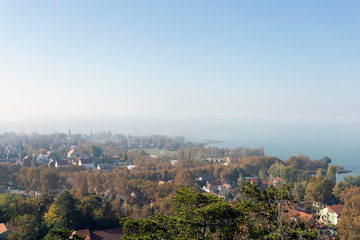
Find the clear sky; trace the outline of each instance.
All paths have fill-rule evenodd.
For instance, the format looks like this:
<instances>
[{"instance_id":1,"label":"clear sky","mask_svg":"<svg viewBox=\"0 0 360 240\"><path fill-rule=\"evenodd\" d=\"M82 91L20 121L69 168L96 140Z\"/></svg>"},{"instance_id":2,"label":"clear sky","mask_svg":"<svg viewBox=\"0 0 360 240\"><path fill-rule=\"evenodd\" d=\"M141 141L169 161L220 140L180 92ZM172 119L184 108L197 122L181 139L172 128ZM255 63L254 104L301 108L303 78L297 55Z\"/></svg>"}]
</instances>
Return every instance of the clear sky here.
<instances>
[{"instance_id":1,"label":"clear sky","mask_svg":"<svg viewBox=\"0 0 360 240\"><path fill-rule=\"evenodd\" d=\"M247 126L237 129L248 137L261 136L269 139L280 134L290 135L288 129L305 126L309 134L320 125L322 132L328 132L324 126L337 128L335 132L359 133L360 107L360 1L311 1L184 1L146 1L128 1L50 0L36 1L0 0L0 131L20 130L55 131L60 126L86 132L94 128L116 130L116 122L123 122L130 132L143 133L196 133L186 126L193 124L193 129L203 128L199 134L216 129L213 135L228 132L229 137L236 126ZM262 134L256 134L260 127ZM303 133L290 132L294 135Z\"/></svg>"}]
</instances>

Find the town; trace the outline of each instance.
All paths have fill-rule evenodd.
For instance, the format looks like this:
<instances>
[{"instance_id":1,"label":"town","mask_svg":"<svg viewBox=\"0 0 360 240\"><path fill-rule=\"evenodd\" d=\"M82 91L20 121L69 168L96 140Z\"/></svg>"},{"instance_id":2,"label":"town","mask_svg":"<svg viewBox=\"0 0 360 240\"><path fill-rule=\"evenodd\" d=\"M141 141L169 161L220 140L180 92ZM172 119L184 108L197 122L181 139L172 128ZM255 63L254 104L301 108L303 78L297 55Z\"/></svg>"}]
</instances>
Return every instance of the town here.
<instances>
[{"instance_id":1,"label":"town","mask_svg":"<svg viewBox=\"0 0 360 240\"><path fill-rule=\"evenodd\" d=\"M0 239L53 239L56 234L66 234L79 237L88 236L84 239L98 239L102 236L111 236L119 239L134 236L140 231L130 227L138 221L143 221L159 214L165 217L170 217L177 214L174 204L174 196L178 196L185 187L194 191L181 194L199 194L203 196L212 195L227 206L239 212L231 221L235 224L231 239L237 234L246 238L261 238L275 232L283 236L306 239L331 239L348 234L358 234L354 219L359 215L357 206L360 196L360 176L345 177L344 182L336 182L336 173L345 171L340 165L331 165L331 159L327 157L317 160L311 160L305 155L295 155L284 161L274 156L266 156L263 148L252 149L241 147L233 149L219 148L200 143L192 143L185 141L185 137L173 137L156 135L146 136L126 136L109 132L104 132L87 135L71 134L70 130L66 133L55 133L46 135L6 133L0 135L0 224ZM271 207L279 208L274 219L281 222L273 223L262 230L251 223L262 214L274 214L253 209L246 220L239 221L242 212L246 211L239 206L247 201L257 201L263 205L272 196ZM202 236L215 238L214 230L203 231ZM285 189L286 196L278 197ZM158 236L162 239L175 236ZM252 195L248 193L248 189L253 189ZM220 217L211 217L220 221Z\"/></svg>"}]
</instances>

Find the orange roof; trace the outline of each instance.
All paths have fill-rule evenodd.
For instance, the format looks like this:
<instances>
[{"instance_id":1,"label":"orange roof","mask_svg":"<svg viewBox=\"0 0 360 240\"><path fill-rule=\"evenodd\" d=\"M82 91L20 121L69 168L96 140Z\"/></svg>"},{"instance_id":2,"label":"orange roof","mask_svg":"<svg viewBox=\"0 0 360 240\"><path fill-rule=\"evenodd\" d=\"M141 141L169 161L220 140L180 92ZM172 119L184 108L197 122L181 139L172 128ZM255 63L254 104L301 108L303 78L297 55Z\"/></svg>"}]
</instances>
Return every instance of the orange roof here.
<instances>
[{"instance_id":1,"label":"orange roof","mask_svg":"<svg viewBox=\"0 0 360 240\"><path fill-rule=\"evenodd\" d=\"M67 153L67 155L68 157L72 155L72 152L73 154L75 150L73 149L71 150Z\"/></svg>"},{"instance_id":2,"label":"orange roof","mask_svg":"<svg viewBox=\"0 0 360 240\"><path fill-rule=\"evenodd\" d=\"M0 234L2 234L8 230L3 222L2 224L1 222L0 227Z\"/></svg>"},{"instance_id":3,"label":"orange roof","mask_svg":"<svg viewBox=\"0 0 360 240\"><path fill-rule=\"evenodd\" d=\"M338 214L339 215L340 215L344 207L344 205L338 204L339 205L328 206L328 211L334 213Z\"/></svg>"},{"instance_id":4,"label":"orange roof","mask_svg":"<svg viewBox=\"0 0 360 240\"><path fill-rule=\"evenodd\" d=\"M288 209L288 213L286 213L290 216L288 217L298 217L303 221L308 221L306 222L310 221L313 216L310 214L299 211L292 209Z\"/></svg>"}]
</instances>

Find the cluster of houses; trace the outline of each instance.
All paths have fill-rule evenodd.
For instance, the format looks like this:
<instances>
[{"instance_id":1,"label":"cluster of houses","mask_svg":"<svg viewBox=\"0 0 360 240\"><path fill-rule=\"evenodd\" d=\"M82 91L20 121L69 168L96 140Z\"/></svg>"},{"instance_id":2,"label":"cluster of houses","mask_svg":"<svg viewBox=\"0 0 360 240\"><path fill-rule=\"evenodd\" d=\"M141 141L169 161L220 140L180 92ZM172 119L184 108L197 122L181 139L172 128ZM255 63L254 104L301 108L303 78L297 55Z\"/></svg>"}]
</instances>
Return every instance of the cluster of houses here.
<instances>
[{"instance_id":1,"label":"cluster of houses","mask_svg":"<svg viewBox=\"0 0 360 240\"><path fill-rule=\"evenodd\" d=\"M29 167L33 166L35 159L36 165L42 165L46 164L50 167L56 167L54 168L69 166L74 165L83 166L87 169L95 169L105 171L112 171L120 166L127 166L129 170L134 167L126 162L121 162L120 159L113 159L113 163L101 163L95 164L96 159L85 154L81 154L77 153L75 149L72 149L67 152L66 158L62 160L55 160L51 158L51 151L47 151L45 154L40 154L34 159L30 157L26 156L21 159L17 158L10 159L7 161L0 159L0 164L6 164L15 163L21 167Z\"/></svg>"},{"instance_id":2,"label":"cluster of houses","mask_svg":"<svg viewBox=\"0 0 360 240\"><path fill-rule=\"evenodd\" d=\"M115 163L98 163L95 167L95 164L93 158L84 154L79 154L73 149L67 153L67 159L54 161L55 160L50 160L49 165L50 166L54 165L55 168L68 166L73 165L83 166L87 169L92 168L90 169L95 169L103 171L112 171L118 167L121 166L125 166L129 169L133 168L134 166L126 162L116 161L113 162Z\"/></svg>"},{"instance_id":3,"label":"cluster of houses","mask_svg":"<svg viewBox=\"0 0 360 240\"><path fill-rule=\"evenodd\" d=\"M216 163L223 163L224 165L228 165L230 162L231 158L228 156L224 156L226 157L217 157L219 158L209 157L204 160L211 162Z\"/></svg>"},{"instance_id":4,"label":"cluster of houses","mask_svg":"<svg viewBox=\"0 0 360 240\"><path fill-rule=\"evenodd\" d=\"M322 231L328 236L333 236L336 232L325 226L328 224L334 225L336 226L339 222L344 205L338 204L339 205L326 206L315 212L310 210L304 206L299 203L294 206L289 207L287 214L290 214L292 218L300 218L303 222L308 222L312 219L316 219L316 220L322 227L317 230ZM206 192L215 194L219 197L225 198L233 198L235 194L234 194L233 190L238 186L233 186L233 184L220 179L216 179L216 177L212 175L208 175L206 176L202 176L196 179L198 182L202 182L203 184L202 190ZM271 185L272 185L276 188L283 186L286 182L285 180L279 177L272 179L264 179L262 180L256 177L248 177L243 180L253 183L257 185L260 189L264 189Z\"/></svg>"}]
</instances>

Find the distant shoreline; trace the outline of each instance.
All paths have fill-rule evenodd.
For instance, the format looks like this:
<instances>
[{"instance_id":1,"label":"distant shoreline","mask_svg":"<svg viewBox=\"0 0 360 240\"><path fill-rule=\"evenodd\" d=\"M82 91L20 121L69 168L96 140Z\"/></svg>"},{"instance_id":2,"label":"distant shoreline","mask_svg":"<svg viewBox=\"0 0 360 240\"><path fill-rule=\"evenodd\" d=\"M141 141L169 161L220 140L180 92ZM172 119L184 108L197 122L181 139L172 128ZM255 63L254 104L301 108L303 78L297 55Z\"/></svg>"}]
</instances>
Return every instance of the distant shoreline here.
<instances>
[{"instance_id":1,"label":"distant shoreline","mask_svg":"<svg viewBox=\"0 0 360 240\"><path fill-rule=\"evenodd\" d=\"M205 143L208 144L212 144L225 143L223 141L215 140L205 140Z\"/></svg>"},{"instance_id":2,"label":"distant shoreline","mask_svg":"<svg viewBox=\"0 0 360 240\"><path fill-rule=\"evenodd\" d=\"M354 172L351 170L345 169L341 169L337 171L337 174L342 174Z\"/></svg>"}]
</instances>

